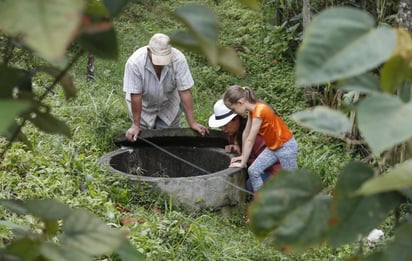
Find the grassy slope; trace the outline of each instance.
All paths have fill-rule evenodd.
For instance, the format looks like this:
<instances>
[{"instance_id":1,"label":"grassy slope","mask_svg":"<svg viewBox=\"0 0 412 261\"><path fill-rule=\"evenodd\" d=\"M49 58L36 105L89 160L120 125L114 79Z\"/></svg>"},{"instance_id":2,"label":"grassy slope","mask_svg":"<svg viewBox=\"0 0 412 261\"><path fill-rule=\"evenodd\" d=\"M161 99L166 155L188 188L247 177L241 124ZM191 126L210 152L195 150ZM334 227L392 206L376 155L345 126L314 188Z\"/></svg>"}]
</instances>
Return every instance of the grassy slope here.
<instances>
[{"instance_id":1,"label":"grassy slope","mask_svg":"<svg viewBox=\"0 0 412 261\"><path fill-rule=\"evenodd\" d=\"M115 149L112 138L126 130L130 124L123 99L122 84L123 67L127 58L135 48L146 44L152 34L159 31L170 33L182 27L166 13L188 1L146 1L153 4L144 8L131 4L123 16L115 21L121 50L118 61L96 60L96 80L89 83L85 83L86 56L71 72L79 90L78 98L72 102L63 101L63 95L58 91L48 102L54 106L53 112L68 123L74 132L72 140L40 133L29 126L24 129L35 146L35 152L27 152L21 144L15 144L7 154L0 168L0 180L3 198L44 198L48 197L60 200L74 207L86 207L108 222L118 224L121 216L137 217L140 224L124 228L130 230L130 240L151 260L330 260L347 254L348 250L336 251L325 249L313 250L293 256L280 253L269 246L267 241L258 241L248 229L241 214L230 218L208 213L188 213L183 210L175 210L164 197L156 196L147 189L132 187L126 181L107 176L97 162L98 158L108 151ZM236 46L247 69L247 76L241 79L219 69L208 66L204 58L191 53L186 53L196 82L193 92L195 100L195 112L197 120L206 125L214 103L229 84L251 85L260 97L272 104L291 126L300 145L299 163L303 167L319 174L327 185L334 183L338 168L351 157L340 143L303 130L290 121L289 115L304 108L302 92L293 86L293 66L284 62L276 64L271 61L278 57L264 44L265 30L259 15L230 0L222 0L217 7L213 1L203 1L215 10L221 24L221 41L223 45ZM18 223L34 223L31 218L17 218L0 210L2 214ZM114 204L119 204L128 209L128 213L120 210ZM3 228L1 235L8 234Z\"/></svg>"}]
</instances>

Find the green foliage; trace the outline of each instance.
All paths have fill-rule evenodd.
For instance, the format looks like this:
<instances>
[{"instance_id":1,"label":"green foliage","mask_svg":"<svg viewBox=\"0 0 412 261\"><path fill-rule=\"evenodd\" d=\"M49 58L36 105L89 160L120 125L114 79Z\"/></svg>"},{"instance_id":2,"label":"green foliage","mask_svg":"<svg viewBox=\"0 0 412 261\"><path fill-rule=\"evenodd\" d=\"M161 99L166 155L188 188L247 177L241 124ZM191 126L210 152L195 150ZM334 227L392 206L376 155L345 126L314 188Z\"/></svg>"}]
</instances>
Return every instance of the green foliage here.
<instances>
[{"instance_id":1,"label":"green foliage","mask_svg":"<svg viewBox=\"0 0 412 261\"><path fill-rule=\"evenodd\" d=\"M374 27L374 21L368 14L359 10L341 7L323 11L314 19L307 30L297 55L296 82L298 86L310 86L316 84L325 84L332 81L344 80L345 90L350 89L364 93L359 103L350 108L358 114L356 119L362 136L372 151L377 156L400 143L408 143L411 137L409 124L411 115L409 99L401 99L393 94L404 85L410 86L410 78L407 73L410 69L410 55L405 51L410 49L411 42L404 32L386 27ZM329 194L320 187L316 175L304 173L300 170L282 173L263 186L249 210L252 218L252 228L257 235L271 235L279 249L305 249L318 245L326 244L336 247L358 240L358 235L365 235L375 227L380 226L393 212L397 212L406 200L410 200L411 176L410 160L406 160L380 176L375 177L375 171L368 165L354 161L348 163L343 167L329 199L329 203L318 204L321 198L326 199ZM317 107L311 110L294 114L294 118L308 128L343 139L348 121L340 111L335 111L329 108ZM410 241L410 221L405 221L395 230L393 240L385 247L365 257L360 253L352 258L364 260L402 260L406 258L405 253L409 254L409 248L404 242ZM368 71L381 67L380 83ZM301 180L307 180L310 176L311 188L318 188L311 191L300 184ZM311 223L314 219L320 222L315 224ZM383 45L371 44L377 41ZM285 194L282 189L290 190ZM395 70L401 73L391 73ZM374 55L362 56L369 53ZM295 221L289 225L290 220ZM321 213L323 218L318 218Z\"/></svg>"},{"instance_id":2,"label":"green foliage","mask_svg":"<svg viewBox=\"0 0 412 261\"><path fill-rule=\"evenodd\" d=\"M9 200L1 200L0 204L12 211L20 215L29 214L40 219L43 224L43 227L40 233L34 233L20 226L4 223L15 231L17 238L13 242L0 252L1 259L10 260L14 256L27 260L37 260L41 258L48 260L77 260L90 260L95 256L100 256L111 253L115 249L120 248L126 241L124 232L110 228L99 219L83 209L71 209L63 203L48 199L50 200L27 200L23 201ZM132 248L128 248L128 254L138 260L142 260L142 255ZM57 236L59 237L61 244L57 244L51 240ZM62 219L62 227L57 223Z\"/></svg>"},{"instance_id":3,"label":"green foliage","mask_svg":"<svg viewBox=\"0 0 412 261\"><path fill-rule=\"evenodd\" d=\"M358 9L341 7L343 8L330 9L325 11L320 15L314 18L310 26L305 33L305 36L300 47L300 51L297 56L296 83L301 86L307 86L324 83L335 80L358 75L374 68L389 58L396 43L396 36L394 31L387 27L379 27L375 28L373 17ZM376 48L368 48L373 45ZM381 44L375 45L376 41Z\"/></svg>"},{"instance_id":4,"label":"green foliage","mask_svg":"<svg viewBox=\"0 0 412 261\"><path fill-rule=\"evenodd\" d=\"M297 254L282 253L271 247L271 239L257 240L245 224L242 209L238 216L227 218L206 211L202 213L188 213L169 204L169 199L163 195L157 195L147 187L133 187L127 181L110 175L101 170L97 162L98 157L112 148L113 135L122 134L129 124L121 86L124 62L134 49L145 44L153 32L162 31L172 35L172 31L182 28L171 13L187 1L133 1L125 8L124 1L88 1L87 11L76 38L66 55L67 60L53 66L34 55L27 49L20 49L21 45L6 50L6 45L0 47L4 53L11 51L14 56L3 63L11 70L23 68L25 74L36 68L31 87L34 96L29 98L29 105L62 121L70 128L71 140L58 136L50 136L29 123L10 117L8 122L1 120L7 130L11 123L21 127L17 132L26 134L32 143L32 151L27 150L27 144L13 143L1 163L0 170L3 198L52 198L63 201L72 213L78 208L86 208L115 227L120 227L119 220L125 216L137 218L136 223L124 225L123 229L129 231L128 238L109 258L127 260L134 260L135 248L150 260L328 260L347 257L353 252L353 246L331 249L326 246ZM305 131L293 123L288 116L303 107L302 90L294 87L293 65L282 61L277 63L273 60L276 56L271 47L272 42L264 40L268 33L260 15L233 1L219 1L218 6L212 1L200 1L218 14L214 26L220 22L217 46L230 46L236 51L246 70L246 74L243 78L227 73L219 67L208 67L209 59L188 51L187 56L196 81L196 87L193 91L195 99L195 113L200 122L206 124L213 104L228 86L235 83L252 86L262 98L274 105L293 128L301 146L300 163L319 176L311 175L319 184L329 186L335 182L338 167L350 157L338 140L327 139ZM42 218L34 218L30 215L18 215L0 208L0 214L6 219L33 226L29 230L41 236ZM51 254L65 256L69 260L82 260L84 250L66 252L44 240L41 247ZM95 81L85 82L84 71L87 62L82 50L96 54ZM31 255L30 248L36 251L40 247L37 241L18 239L27 251L10 247L14 251ZM186 14L182 15L196 35L197 26L205 26ZM1 225L1 235L11 241L3 243L6 250L13 242L13 236ZM108 14L116 14L123 9L125 16L118 17L111 21ZM44 223L49 231L56 231L56 222ZM87 228L81 227L86 242L90 243ZM288 231L282 231L283 241L290 242ZM60 226L54 239L59 240L64 227ZM71 232L77 231L75 222L69 222ZM26 112L26 108L19 108L14 115ZM0 111L14 112L0 105ZM101 42L108 43L103 49L98 49ZM117 51L112 48L115 43L120 44ZM37 1L39 7L50 8ZM73 243L71 235L65 243ZM7 38L13 43L19 38ZM17 104L23 104L23 99L17 99ZM92 218L91 213L81 217ZM13 101L12 97L9 92L7 99ZM242 1L254 5L255 1ZM116 57L118 61L105 60ZM73 77L66 77L69 70ZM310 206L316 209L318 205L314 204ZM8 148L2 143L0 148ZM23 77L17 79L24 83ZM46 64L46 68L37 66ZM63 88L56 88L59 83Z\"/></svg>"}]
</instances>

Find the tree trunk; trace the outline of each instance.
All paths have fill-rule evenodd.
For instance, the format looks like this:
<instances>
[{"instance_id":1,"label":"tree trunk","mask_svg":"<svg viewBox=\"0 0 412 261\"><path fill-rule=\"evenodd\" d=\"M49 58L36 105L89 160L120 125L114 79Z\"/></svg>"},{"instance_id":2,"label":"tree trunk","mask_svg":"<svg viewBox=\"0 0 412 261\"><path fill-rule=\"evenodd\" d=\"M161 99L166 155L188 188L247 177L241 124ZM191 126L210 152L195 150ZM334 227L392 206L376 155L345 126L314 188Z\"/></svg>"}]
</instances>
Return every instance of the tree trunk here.
<instances>
[{"instance_id":1,"label":"tree trunk","mask_svg":"<svg viewBox=\"0 0 412 261\"><path fill-rule=\"evenodd\" d=\"M302 23L303 31L305 31L310 22L311 18L310 11L310 0L303 0L302 11ZM314 97L314 92L317 90L315 90L311 87L305 87L304 90L304 98L308 105L314 105L314 101L313 103Z\"/></svg>"},{"instance_id":2,"label":"tree trunk","mask_svg":"<svg viewBox=\"0 0 412 261\"><path fill-rule=\"evenodd\" d=\"M87 75L86 80L89 81L93 80L94 78L94 68L95 70L94 63L94 56L95 55L89 54L88 58L87 67Z\"/></svg>"},{"instance_id":3,"label":"tree trunk","mask_svg":"<svg viewBox=\"0 0 412 261\"><path fill-rule=\"evenodd\" d=\"M310 12L310 0L303 0L302 14L303 22L302 20L303 30L305 30L306 29L310 22L311 17Z\"/></svg>"}]
</instances>

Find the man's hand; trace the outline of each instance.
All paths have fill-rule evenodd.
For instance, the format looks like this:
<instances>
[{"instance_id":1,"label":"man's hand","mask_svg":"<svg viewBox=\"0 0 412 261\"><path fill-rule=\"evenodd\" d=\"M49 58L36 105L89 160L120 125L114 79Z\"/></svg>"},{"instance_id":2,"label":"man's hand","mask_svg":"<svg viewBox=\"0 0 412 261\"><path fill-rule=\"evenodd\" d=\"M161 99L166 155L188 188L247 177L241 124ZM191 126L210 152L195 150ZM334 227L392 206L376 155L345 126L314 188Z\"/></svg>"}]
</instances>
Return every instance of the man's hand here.
<instances>
[{"instance_id":1,"label":"man's hand","mask_svg":"<svg viewBox=\"0 0 412 261\"><path fill-rule=\"evenodd\" d=\"M207 134L209 134L209 129L204 126L196 122L194 123L190 126L193 130L197 131L200 135L205 136Z\"/></svg>"},{"instance_id":2,"label":"man's hand","mask_svg":"<svg viewBox=\"0 0 412 261\"><path fill-rule=\"evenodd\" d=\"M127 140L132 141L136 141L138 136L140 132L140 127L133 125L131 126L133 127L131 127L126 131L125 135Z\"/></svg>"}]
</instances>

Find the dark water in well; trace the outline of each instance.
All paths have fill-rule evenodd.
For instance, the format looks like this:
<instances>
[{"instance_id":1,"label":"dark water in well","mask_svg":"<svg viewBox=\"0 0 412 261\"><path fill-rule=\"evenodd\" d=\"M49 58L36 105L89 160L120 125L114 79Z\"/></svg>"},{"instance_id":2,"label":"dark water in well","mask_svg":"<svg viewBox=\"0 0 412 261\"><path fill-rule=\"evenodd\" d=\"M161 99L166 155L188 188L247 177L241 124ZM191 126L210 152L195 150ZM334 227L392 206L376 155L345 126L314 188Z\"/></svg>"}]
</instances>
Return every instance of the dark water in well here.
<instances>
[{"instance_id":1,"label":"dark water in well","mask_svg":"<svg viewBox=\"0 0 412 261\"><path fill-rule=\"evenodd\" d=\"M188 177L204 175L220 171L227 168L230 162L230 157L221 148L199 147L175 146L167 146L162 148L184 160L184 162L154 147L146 146L142 148L134 148L114 156L110 161L110 165L114 168L125 173L153 177ZM186 161L192 164L187 164ZM197 166L198 168L194 167L193 165Z\"/></svg>"}]
</instances>

